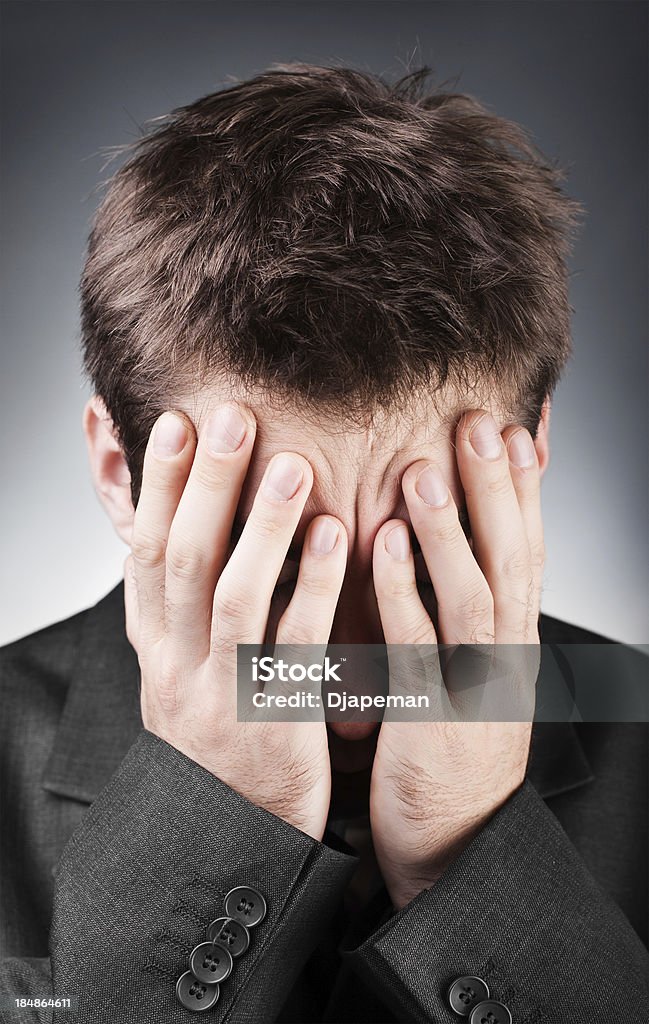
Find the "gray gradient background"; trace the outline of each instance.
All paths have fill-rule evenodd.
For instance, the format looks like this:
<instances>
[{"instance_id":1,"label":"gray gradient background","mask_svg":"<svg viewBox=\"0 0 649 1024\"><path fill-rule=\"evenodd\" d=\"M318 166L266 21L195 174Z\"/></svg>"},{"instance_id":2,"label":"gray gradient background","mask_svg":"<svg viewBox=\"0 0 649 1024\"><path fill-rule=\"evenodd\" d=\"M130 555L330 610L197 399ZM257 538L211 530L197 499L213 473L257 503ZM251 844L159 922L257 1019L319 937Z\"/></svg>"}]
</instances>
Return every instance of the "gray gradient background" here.
<instances>
[{"instance_id":1,"label":"gray gradient background","mask_svg":"<svg viewBox=\"0 0 649 1024\"><path fill-rule=\"evenodd\" d=\"M648 640L647 363L647 6L643 3L612 2L462 3L272 3L3 3L2 62L2 446L3 458L2 547L3 593L0 640L9 640L92 604L120 578L125 549L114 536L91 488L79 419L86 395L79 373L77 284L102 161L99 150L134 139L144 121L219 87L229 76L248 77L275 61L343 62L388 75L399 75L408 59L433 65L440 80L460 74L459 87L529 128L542 148L569 168L569 191L587 206L588 216L572 263L575 357L556 398L553 420L553 459L543 487L548 553L544 606L547 612L634 644Z\"/></svg>"}]
</instances>

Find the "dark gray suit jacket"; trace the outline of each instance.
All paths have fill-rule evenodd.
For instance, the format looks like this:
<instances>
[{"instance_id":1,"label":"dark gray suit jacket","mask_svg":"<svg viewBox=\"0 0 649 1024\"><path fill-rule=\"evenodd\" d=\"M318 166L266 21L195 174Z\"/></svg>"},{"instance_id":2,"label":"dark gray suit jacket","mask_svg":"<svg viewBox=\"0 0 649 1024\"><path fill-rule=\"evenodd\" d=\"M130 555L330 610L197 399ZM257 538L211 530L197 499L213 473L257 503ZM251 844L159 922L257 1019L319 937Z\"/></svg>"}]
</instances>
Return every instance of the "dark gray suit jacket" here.
<instances>
[{"instance_id":1,"label":"dark gray suit jacket","mask_svg":"<svg viewBox=\"0 0 649 1024\"><path fill-rule=\"evenodd\" d=\"M384 893L361 918L346 920L342 898L356 858L331 838L320 844L249 802L141 726L137 660L125 636L121 585L93 608L4 648L2 655L2 880L0 918L3 1021L188 1022L196 1018L175 999L175 983L230 888L247 883L265 894L269 911L205 1019L232 1024L264 1024L271 1021L431 1021L448 1024L461 1020L447 1007L446 990L457 975L479 975L511 1009L515 1024L646 1022L649 1017L647 934L647 734L645 725L536 724L527 780L433 888L392 916ZM605 642L591 634L542 617L544 642ZM73 1010L10 1009L13 996L45 997L53 993L74 999Z\"/></svg>"}]
</instances>

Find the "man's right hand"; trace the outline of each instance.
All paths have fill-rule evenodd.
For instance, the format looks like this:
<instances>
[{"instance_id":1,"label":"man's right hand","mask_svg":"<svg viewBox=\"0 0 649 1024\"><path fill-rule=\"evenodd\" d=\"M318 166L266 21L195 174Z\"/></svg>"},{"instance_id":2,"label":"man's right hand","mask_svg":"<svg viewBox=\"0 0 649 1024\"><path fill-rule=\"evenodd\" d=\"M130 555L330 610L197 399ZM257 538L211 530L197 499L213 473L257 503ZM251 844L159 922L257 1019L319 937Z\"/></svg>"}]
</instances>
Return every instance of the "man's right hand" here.
<instances>
[{"instance_id":1,"label":"man's right hand","mask_svg":"<svg viewBox=\"0 0 649 1024\"><path fill-rule=\"evenodd\" d=\"M249 799L318 840L323 836L330 801L330 766L325 722L237 722L236 644L261 644L265 636L272 594L314 480L309 462L295 453L279 453L270 461L240 537L229 558L233 522L254 445L256 425L251 412L231 402L214 411L197 438L192 423L180 413L164 413L153 428L145 456L142 488L134 520L131 551L125 566L126 632L138 655L142 680L141 699L144 726ZM314 517L306 533L295 591L277 627L276 643L327 645L346 566L347 538L343 523L329 515Z\"/></svg>"}]
</instances>

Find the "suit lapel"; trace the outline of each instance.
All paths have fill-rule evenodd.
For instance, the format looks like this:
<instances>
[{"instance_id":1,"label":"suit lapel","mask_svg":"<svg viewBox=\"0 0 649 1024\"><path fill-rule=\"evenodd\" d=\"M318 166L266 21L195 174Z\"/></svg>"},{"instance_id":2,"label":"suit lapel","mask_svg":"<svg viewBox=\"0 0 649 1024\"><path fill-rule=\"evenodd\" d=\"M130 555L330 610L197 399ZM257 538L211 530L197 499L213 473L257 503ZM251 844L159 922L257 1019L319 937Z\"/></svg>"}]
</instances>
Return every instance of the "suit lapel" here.
<instances>
[{"instance_id":1,"label":"suit lapel","mask_svg":"<svg viewBox=\"0 0 649 1024\"><path fill-rule=\"evenodd\" d=\"M546 800L579 787L593 781L594 777L574 725L569 722L542 722L534 724L527 774L529 780L542 798Z\"/></svg>"},{"instance_id":2,"label":"suit lapel","mask_svg":"<svg viewBox=\"0 0 649 1024\"><path fill-rule=\"evenodd\" d=\"M123 588L121 583L87 613L82 628L78 653L55 741L43 777L43 787L62 796L89 803L93 801L119 765L142 727L139 703L139 669L136 655L127 638L125 630Z\"/></svg>"}]
</instances>

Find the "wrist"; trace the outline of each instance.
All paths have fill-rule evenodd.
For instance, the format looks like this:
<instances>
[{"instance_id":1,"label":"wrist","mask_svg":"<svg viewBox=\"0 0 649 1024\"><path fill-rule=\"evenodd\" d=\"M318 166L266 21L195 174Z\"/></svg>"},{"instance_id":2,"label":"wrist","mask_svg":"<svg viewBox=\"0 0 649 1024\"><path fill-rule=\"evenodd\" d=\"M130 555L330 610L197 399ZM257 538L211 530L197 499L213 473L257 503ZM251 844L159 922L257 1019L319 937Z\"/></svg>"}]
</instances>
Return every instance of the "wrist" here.
<instances>
[{"instance_id":1,"label":"wrist","mask_svg":"<svg viewBox=\"0 0 649 1024\"><path fill-rule=\"evenodd\" d=\"M439 823L426 842L417 844L417 853L399 857L382 857L377 853L384 880L393 905L399 911L424 890L432 888L446 871L459 857L496 813L519 787L517 785L512 791L471 817L449 823L448 820L440 830ZM421 855L422 848L426 854Z\"/></svg>"},{"instance_id":2,"label":"wrist","mask_svg":"<svg viewBox=\"0 0 649 1024\"><path fill-rule=\"evenodd\" d=\"M438 840L429 845L429 851L425 858L410 861L405 863L386 865L382 867L384 880L393 906L399 911L422 892L433 887L449 867L471 843L488 819L484 821L476 822L443 841Z\"/></svg>"}]
</instances>

